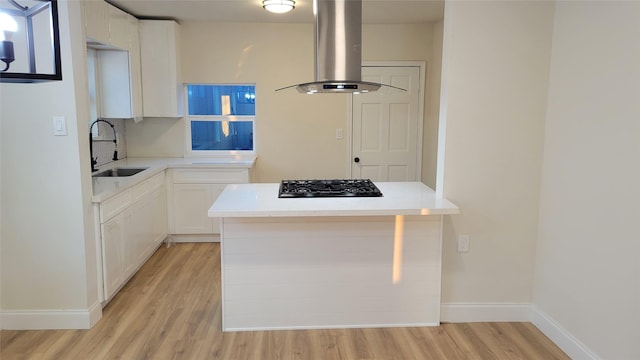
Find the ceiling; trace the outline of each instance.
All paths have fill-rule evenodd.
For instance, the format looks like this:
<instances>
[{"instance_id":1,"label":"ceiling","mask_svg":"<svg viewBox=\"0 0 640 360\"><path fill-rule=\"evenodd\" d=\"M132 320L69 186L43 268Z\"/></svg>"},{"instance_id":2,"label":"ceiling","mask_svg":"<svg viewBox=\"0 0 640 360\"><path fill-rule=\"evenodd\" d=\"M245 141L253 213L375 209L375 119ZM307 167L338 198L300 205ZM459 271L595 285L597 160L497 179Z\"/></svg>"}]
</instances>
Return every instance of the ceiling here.
<instances>
[{"instance_id":1,"label":"ceiling","mask_svg":"<svg viewBox=\"0 0 640 360\"><path fill-rule=\"evenodd\" d=\"M308 23L313 23L312 0L296 0L296 6L294 10L285 14L274 14L262 9L261 0L107 0L112 4L140 18L165 18L174 19L179 22L190 21L239 22ZM428 23L442 19L444 10L444 0L363 0L363 23L376 24L399 23Z\"/></svg>"}]
</instances>

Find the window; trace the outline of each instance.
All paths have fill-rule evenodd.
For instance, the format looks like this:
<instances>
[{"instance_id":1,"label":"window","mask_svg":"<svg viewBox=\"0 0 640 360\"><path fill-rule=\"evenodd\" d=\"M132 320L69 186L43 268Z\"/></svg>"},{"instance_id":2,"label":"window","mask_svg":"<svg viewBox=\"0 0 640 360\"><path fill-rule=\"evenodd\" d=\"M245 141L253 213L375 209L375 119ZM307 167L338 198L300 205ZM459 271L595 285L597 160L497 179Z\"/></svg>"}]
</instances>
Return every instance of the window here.
<instances>
[{"instance_id":1,"label":"window","mask_svg":"<svg viewBox=\"0 0 640 360\"><path fill-rule=\"evenodd\" d=\"M246 85L187 84L186 88L187 98L187 152L191 155L203 155L226 154L241 152L254 152L255 91L255 85Z\"/></svg>"}]
</instances>

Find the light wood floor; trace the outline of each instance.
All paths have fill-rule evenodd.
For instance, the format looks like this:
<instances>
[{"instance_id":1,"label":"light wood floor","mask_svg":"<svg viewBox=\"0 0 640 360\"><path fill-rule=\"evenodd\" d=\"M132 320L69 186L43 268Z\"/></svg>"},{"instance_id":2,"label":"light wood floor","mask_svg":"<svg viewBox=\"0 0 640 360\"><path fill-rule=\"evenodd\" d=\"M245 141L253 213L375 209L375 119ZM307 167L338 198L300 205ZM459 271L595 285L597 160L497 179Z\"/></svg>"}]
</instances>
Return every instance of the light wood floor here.
<instances>
[{"instance_id":1,"label":"light wood floor","mask_svg":"<svg viewBox=\"0 0 640 360\"><path fill-rule=\"evenodd\" d=\"M566 355L530 323L482 323L444 324L438 327L366 329L271 331L221 333L221 327L219 243L177 244L170 247L161 247L137 274L104 309L102 319L90 330L24 331L0 331L0 359L124 359L128 360L149 359L390 359L569 359Z\"/></svg>"}]
</instances>

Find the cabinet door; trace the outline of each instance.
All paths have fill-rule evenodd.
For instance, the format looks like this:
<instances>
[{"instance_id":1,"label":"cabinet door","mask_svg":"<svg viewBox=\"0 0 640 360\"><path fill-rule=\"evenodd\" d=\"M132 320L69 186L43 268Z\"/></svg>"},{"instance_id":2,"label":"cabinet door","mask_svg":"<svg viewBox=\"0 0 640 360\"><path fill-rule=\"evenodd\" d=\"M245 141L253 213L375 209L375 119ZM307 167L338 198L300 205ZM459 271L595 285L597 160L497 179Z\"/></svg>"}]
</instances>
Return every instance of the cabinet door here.
<instances>
[{"instance_id":1,"label":"cabinet door","mask_svg":"<svg viewBox=\"0 0 640 360\"><path fill-rule=\"evenodd\" d=\"M84 0L84 13L86 36L91 42L96 42L102 44L108 44L110 36L109 31L109 6L104 0Z\"/></svg>"},{"instance_id":2,"label":"cabinet door","mask_svg":"<svg viewBox=\"0 0 640 360\"><path fill-rule=\"evenodd\" d=\"M123 264L124 262L123 255L124 217L120 214L101 225L102 237L103 270L105 299L109 299L124 281Z\"/></svg>"},{"instance_id":3,"label":"cabinet door","mask_svg":"<svg viewBox=\"0 0 640 360\"><path fill-rule=\"evenodd\" d=\"M132 118L132 101L129 60L129 54L127 51L113 50L97 50L100 93L101 113L102 118L112 118L121 119Z\"/></svg>"},{"instance_id":4,"label":"cabinet door","mask_svg":"<svg viewBox=\"0 0 640 360\"><path fill-rule=\"evenodd\" d=\"M168 191L170 209L168 211L170 230L170 234L220 234L220 229L219 218L208 218L209 221L206 220L208 210L220 194L228 184L245 183L249 181L249 169L222 168L215 169L197 168L171 169L171 174L170 181L174 184ZM197 203L193 204L182 198L181 190L186 189L193 191L193 189L199 189L203 191L208 188L211 196L206 198L204 192L201 198L197 199ZM196 231L187 226L184 226L189 212L197 215L197 220L202 226ZM208 227L210 222L211 230L205 232L204 223ZM194 217L190 221L196 221ZM198 206L197 210L194 206Z\"/></svg>"},{"instance_id":5,"label":"cabinet door","mask_svg":"<svg viewBox=\"0 0 640 360\"><path fill-rule=\"evenodd\" d=\"M211 184L173 184L174 196L174 226L176 234L209 234L213 233L213 222L207 215L208 210L212 203L213 193L213 189Z\"/></svg>"},{"instance_id":6,"label":"cabinet door","mask_svg":"<svg viewBox=\"0 0 640 360\"><path fill-rule=\"evenodd\" d=\"M124 50L129 50L129 21L127 13L111 5L108 6L109 22L109 29L110 37L109 44L117 48Z\"/></svg>"},{"instance_id":7,"label":"cabinet door","mask_svg":"<svg viewBox=\"0 0 640 360\"><path fill-rule=\"evenodd\" d=\"M140 43L138 25L138 19L133 16L129 15L128 18L129 44L129 64L131 87L131 102L132 110L131 114L134 120L138 121L142 120L143 115L142 94L141 56L140 53Z\"/></svg>"},{"instance_id":8,"label":"cabinet door","mask_svg":"<svg viewBox=\"0 0 640 360\"><path fill-rule=\"evenodd\" d=\"M175 21L167 20L140 20L139 25L141 52L143 111L144 117L182 117L182 86L180 78L180 71L178 37L179 26Z\"/></svg>"},{"instance_id":9,"label":"cabinet door","mask_svg":"<svg viewBox=\"0 0 640 360\"><path fill-rule=\"evenodd\" d=\"M154 248L165 239L168 233L168 229L166 191L164 186L157 189L153 192L151 201L152 205L152 235L150 248Z\"/></svg>"},{"instance_id":10,"label":"cabinet door","mask_svg":"<svg viewBox=\"0 0 640 360\"><path fill-rule=\"evenodd\" d=\"M125 210L122 215L122 240L123 262L122 266L123 278L123 282L129 278L134 273L137 268L138 263L137 260L137 250L133 236L135 232L134 229L134 218L131 209Z\"/></svg>"},{"instance_id":11,"label":"cabinet door","mask_svg":"<svg viewBox=\"0 0 640 360\"><path fill-rule=\"evenodd\" d=\"M134 224L134 236L130 245L135 250L135 257L132 259L136 266L141 265L149 253L153 235L153 206L155 205L152 201L151 194L147 194L133 205Z\"/></svg>"}]
</instances>

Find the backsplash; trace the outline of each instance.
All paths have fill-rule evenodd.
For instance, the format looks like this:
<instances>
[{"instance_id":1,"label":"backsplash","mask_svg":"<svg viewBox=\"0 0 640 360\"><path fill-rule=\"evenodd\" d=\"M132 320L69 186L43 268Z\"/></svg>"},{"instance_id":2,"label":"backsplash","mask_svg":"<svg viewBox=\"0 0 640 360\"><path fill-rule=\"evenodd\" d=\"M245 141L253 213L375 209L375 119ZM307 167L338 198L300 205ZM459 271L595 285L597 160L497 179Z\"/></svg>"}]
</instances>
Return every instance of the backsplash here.
<instances>
[{"instance_id":1,"label":"backsplash","mask_svg":"<svg viewBox=\"0 0 640 360\"><path fill-rule=\"evenodd\" d=\"M94 126L99 128L99 133L102 140L93 141L93 157L98 157L96 167L99 167L108 163L113 162L114 145L113 141L113 131L109 125L103 122L99 122ZM117 150L118 152L118 160L123 159L127 157L127 150L125 138L125 119L108 119L108 121L114 125L118 138Z\"/></svg>"}]
</instances>

